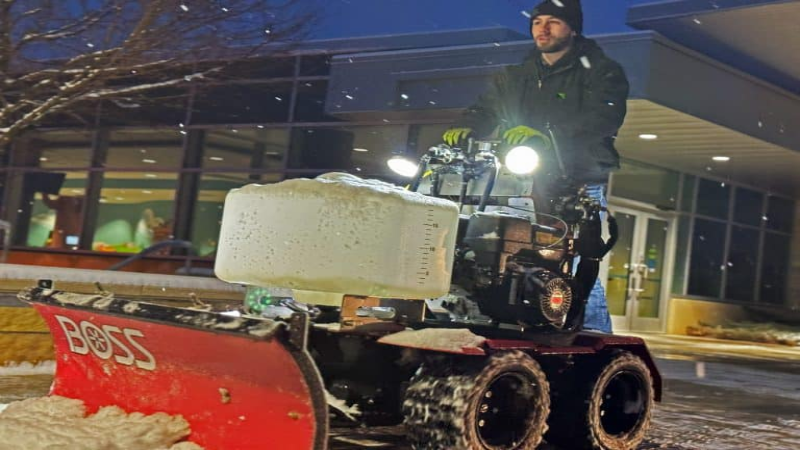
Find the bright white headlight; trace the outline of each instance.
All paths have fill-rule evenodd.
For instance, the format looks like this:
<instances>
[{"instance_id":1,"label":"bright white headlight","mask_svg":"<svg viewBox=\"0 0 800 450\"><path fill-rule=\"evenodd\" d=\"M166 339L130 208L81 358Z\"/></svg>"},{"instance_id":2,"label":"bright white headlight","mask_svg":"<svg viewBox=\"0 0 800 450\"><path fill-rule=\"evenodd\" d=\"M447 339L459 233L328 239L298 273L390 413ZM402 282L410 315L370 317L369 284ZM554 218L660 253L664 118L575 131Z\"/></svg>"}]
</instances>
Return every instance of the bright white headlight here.
<instances>
[{"instance_id":1,"label":"bright white headlight","mask_svg":"<svg viewBox=\"0 0 800 450\"><path fill-rule=\"evenodd\" d=\"M416 176L418 169L418 164L411 160L402 156L394 156L387 161L387 164L392 171L404 177L410 178Z\"/></svg>"},{"instance_id":2,"label":"bright white headlight","mask_svg":"<svg viewBox=\"0 0 800 450\"><path fill-rule=\"evenodd\" d=\"M510 150L505 157L505 164L512 173L521 175L532 173L539 166L539 155L533 148L526 146L519 146Z\"/></svg>"}]
</instances>

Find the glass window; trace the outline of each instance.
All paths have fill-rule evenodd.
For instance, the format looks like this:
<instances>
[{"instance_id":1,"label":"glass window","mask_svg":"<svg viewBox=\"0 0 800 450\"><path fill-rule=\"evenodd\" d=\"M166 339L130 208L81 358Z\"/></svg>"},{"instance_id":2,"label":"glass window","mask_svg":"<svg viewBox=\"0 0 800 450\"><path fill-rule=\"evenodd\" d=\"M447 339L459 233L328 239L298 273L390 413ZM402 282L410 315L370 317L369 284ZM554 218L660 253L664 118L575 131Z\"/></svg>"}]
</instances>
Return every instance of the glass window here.
<instances>
[{"instance_id":1,"label":"glass window","mask_svg":"<svg viewBox=\"0 0 800 450\"><path fill-rule=\"evenodd\" d=\"M612 195L655 205L661 209L674 210L677 206L677 200L679 180L679 173L656 167L624 160L621 165L621 169L613 174Z\"/></svg>"},{"instance_id":2,"label":"glass window","mask_svg":"<svg viewBox=\"0 0 800 450\"><path fill-rule=\"evenodd\" d=\"M177 169L182 166L183 150L183 135L176 129L141 129L137 130L123 130L115 131L111 134L111 138L105 163L105 167L114 168L140 168L144 171L170 169Z\"/></svg>"},{"instance_id":3,"label":"glass window","mask_svg":"<svg viewBox=\"0 0 800 450\"><path fill-rule=\"evenodd\" d=\"M787 284L787 278L789 266L790 240L788 236L767 232L765 232L762 262L760 290L760 301L765 303L780 304L784 303Z\"/></svg>"},{"instance_id":4,"label":"glass window","mask_svg":"<svg viewBox=\"0 0 800 450\"><path fill-rule=\"evenodd\" d=\"M236 79L256 79L283 78L294 77L296 58L292 56L285 56L287 57L256 58L241 59L227 62L222 69L220 76L227 76ZM219 61L210 62L205 68L201 63L201 67L206 70L219 66Z\"/></svg>"},{"instance_id":5,"label":"glass window","mask_svg":"<svg viewBox=\"0 0 800 450\"><path fill-rule=\"evenodd\" d=\"M227 84L203 86L198 87L192 110L191 122L195 124L221 124L287 122L292 89L292 82L282 82L280 83L255 83Z\"/></svg>"},{"instance_id":6,"label":"glass window","mask_svg":"<svg viewBox=\"0 0 800 450\"><path fill-rule=\"evenodd\" d=\"M83 212L85 201L85 191L87 180L87 172L27 172L25 176L25 184L24 195L32 200L23 205L19 213L20 217L27 219L27 229L17 230L26 234L25 244L30 247L43 247L63 249L77 249L83 225ZM18 223L18 227L23 228L26 224Z\"/></svg>"},{"instance_id":7,"label":"glass window","mask_svg":"<svg viewBox=\"0 0 800 450\"><path fill-rule=\"evenodd\" d=\"M607 301L610 314L615 315L625 315L627 307L628 295L628 290L630 283L630 265L633 253L632 248L636 226L637 216L623 213L615 213L619 231L619 240L609 253L609 268L607 284Z\"/></svg>"},{"instance_id":8,"label":"glass window","mask_svg":"<svg viewBox=\"0 0 800 450\"><path fill-rule=\"evenodd\" d=\"M52 131L34 131L26 134L14 142L13 153L14 164L33 168L16 178L11 189L18 196L14 201L17 212L15 220L15 242L19 245L65 249L77 248L83 225L83 214L88 173L86 169L91 163L92 132L71 130L56 130ZM84 168L84 170L69 170L69 168ZM51 169L38 171L34 168Z\"/></svg>"},{"instance_id":9,"label":"glass window","mask_svg":"<svg viewBox=\"0 0 800 450\"><path fill-rule=\"evenodd\" d=\"M201 256L212 256L216 251L225 197L230 190L252 183L266 184L281 181L282 174L266 174L256 175L257 179L247 173L206 173L201 176L197 202L192 223L191 239L197 254Z\"/></svg>"},{"instance_id":10,"label":"glass window","mask_svg":"<svg viewBox=\"0 0 800 450\"><path fill-rule=\"evenodd\" d=\"M57 130L55 131L36 131L28 133L14 142L14 160L13 165L31 167L38 167L47 169L56 168L88 168L91 163L93 133L89 131L67 130Z\"/></svg>"},{"instance_id":11,"label":"glass window","mask_svg":"<svg viewBox=\"0 0 800 450\"><path fill-rule=\"evenodd\" d=\"M408 146L411 150L415 151L415 154L418 158L428 151L430 147L443 143L442 136L446 130L453 126L450 124L436 124L434 125L416 125L411 127Z\"/></svg>"},{"instance_id":12,"label":"glass window","mask_svg":"<svg viewBox=\"0 0 800 450\"><path fill-rule=\"evenodd\" d=\"M189 92L188 88L170 87L165 87L154 89L149 89L140 93L110 99L103 102L99 120L105 125L120 125L124 126L139 125L162 125L175 126L186 121Z\"/></svg>"},{"instance_id":13,"label":"glass window","mask_svg":"<svg viewBox=\"0 0 800 450\"><path fill-rule=\"evenodd\" d=\"M393 154L406 152L407 128L403 126L378 126L371 127L297 128L293 130L289 158L289 167L293 169L308 169L309 175L334 170L344 170L363 177L391 177L395 175L388 169L386 162Z\"/></svg>"},{"instance_id":14,"label":"glass window","mask_svg":"<svg viewBox=\"0 0 800 450\"><path fill-rule=\"evenodd\" d=\"M93 126L96 122L96 118L99 108L99 102L96 100L80 101L70 104L68 110L51 110L45 114L37 125L43 128L65 128L69 127L82 128Z\"/></svg>"},{"instance_id":15,"label":"glass window","mask_svg":"<svg viewBox=\"0 0 800 450\"><path fill-rule=\"evenodd\" d=\"M699 179L699 188L696 209L696 213L699 214L726 220L728 219L729 202L731 193L731 187L726 183L704 179Z\"/></svg>"},{"instance_id":16,"label":"glass window","mask_svg":"<svg viewBox=\"0 0 800 450\"><path fill-rule=\"evenodd\" d=\"M725 297L737 301L748 302L754 299L759 241L760 234L758 230L733 225L730 245L728 253L726 291Z\"/></svg>"},{"instance_id":17,"label":"glass window","mask_svg":"<svg viewBox=\"0 0 800 450\"><path fill-rule=\"evenodd\" d=\"M157 242L171 238L177 180L177 173L157 173L141 171L143 172L105 172L103 179L96 227L92 247L94 251L137 253Z\"/></svg>"},{"instance_id":18,"label":"glass window","mask_svg":"<svg viewBox=\"0 0 800 450\"><path fill-rule=\"evenodd\" d=\"M647 223L645 247L645 262L647 269L647 276L642 285L643 291L638 294L638 316L645 318L658 318L662 302L662 290L665 267L664 263L665 259L668 233L668 222L657 219L648 219Z\"/></svg>"},{"instance_id":19,"label":"glass window","mask_svg":"<svg viewBox=\"0 0 800 450\"><path fill-rule=\"evenodd\" d=\"M338 118L325 114L325 103L328 86L328 81L305 81L298 84L298 93L295 106L294 122L339 122Z\"/></svg>"},{"instance_id":20,"label":"glass window","mask_svg":"<svg viewBox=\"0 0 800 450\"><path fill-rule=\"evenodd\" d=\"M241 129L219 130L208 130L205 135L202 168L208 168L263 169L273 171L279 171L283 169L283 162L288 146L289 131L286 129L248 128Z\"/></svg>"},{"instance_id":21,"label":"glass window","mask_svg":"<svg viewBox=\"0 0 800 450\"><path fill-rule=\"evenodd\" d=\"M736 190L734 213L734 222L755 226L760 226L762 220L764 195L755 191L739 187Z\"/></svg>"},{"instance_id":22,"label":"glass window","mask_svg":"<svg viewBox=\"0 0 800 450\"><path fill-rule=\"evenodd\" d=\"M770 229L787 233L791 233L793 225L795 203L792 201L781 197L769 196L768 199L768 208L766 226Z\"/></svg>"},{"instance_id":23,"label":"glass window","mask_svg":"<svg viewBox=\"0 0 800 450\"><path fill-rule=\"evenodd\" d=\"M694 196L695 194L697 177L691 175L683 174L684 178L680 206L680 210L684 212L693 212Z\"/></svg>"},{"instance_id":24,"label":"glass window","mask_svg":"<svg viewBox=\"0 0 800 450\"><path fill-rule=\"evenodd\" d=\"M325 76L330 74L330 65L331 55L308 55L301 58L300 76Z\"/></svg>"},{"instance_id":25,"label":"glass window","mask_svg":"<svg viewBox=\"0 0 800 450\"><path fill-rule=\"evenodd\" d=\"M692 295L718 298L720 296L723 265L723 256L726 233L726 223L700 219L695 219L692 240L692 247L688 288L687 293Z\"/></svg>"},{"instance_id":26,"label":"glass window","mask_svg":"<svg viewBox=\"0 0 800 450\"><path fill-rule=\"evenodd\" d=\"M689 247L690 229L691 221L690 217L681 215L678 220L677 240L676 247L674 271L672 281L672 293L676 295L684 295L684 291L686 283L686 268L689 256Z\"/></svg>"}]
</instances>

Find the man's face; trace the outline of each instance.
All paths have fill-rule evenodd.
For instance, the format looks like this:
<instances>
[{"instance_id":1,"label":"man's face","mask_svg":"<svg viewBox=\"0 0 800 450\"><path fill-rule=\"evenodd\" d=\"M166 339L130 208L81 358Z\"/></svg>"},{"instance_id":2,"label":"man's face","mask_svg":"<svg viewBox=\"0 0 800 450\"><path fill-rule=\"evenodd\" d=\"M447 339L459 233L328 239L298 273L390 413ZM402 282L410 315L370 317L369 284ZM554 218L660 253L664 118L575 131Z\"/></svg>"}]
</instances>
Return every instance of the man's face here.
<instances>
[{"instance_id":1,"label":"man's face","mask_svg":"<svg viewBox=\"0 0 800 450\"><path fill-rule=\"evenodd\" d=\"M564 21L553 16L544 15L540 15L534 18L531 27L532 34L538 49L544 53L552 53L561 51L569 48L573 42L575 34L569 25Z\"/></svg>"}]
</instances>

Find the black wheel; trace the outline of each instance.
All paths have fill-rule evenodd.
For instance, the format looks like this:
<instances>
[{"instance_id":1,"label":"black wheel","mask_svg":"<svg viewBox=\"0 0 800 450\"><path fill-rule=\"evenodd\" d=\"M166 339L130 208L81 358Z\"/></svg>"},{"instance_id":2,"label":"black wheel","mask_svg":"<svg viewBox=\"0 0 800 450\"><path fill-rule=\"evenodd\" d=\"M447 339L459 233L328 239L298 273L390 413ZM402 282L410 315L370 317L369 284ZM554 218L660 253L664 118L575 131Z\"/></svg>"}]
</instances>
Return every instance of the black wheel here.
<instances>
[{"instance_id":1,"label":"black wheel","mask_svg":"<svg viewBox=\"0 0 800 450\"><path fill-rule=\"evenodd\" d=\"M403 405L405 424L410 442L415 449L532 450L540 443L547 428L546 422L550 405L549 386L544 373L537 362L525 353L514 351L493 356L487 359L481 367L465 370L458 364L449 364L424 367L408 388Z\"/></svg>"},{"instance_id":2,"label":"black wheel","mask_svg":"<svg viewBox=\"0 0 800 450\"><path fill-rule=\"evenodd\" d=\"M643 440L650 425L654 396L652 377L646 365L639 357L627 352L621 352L611 357L608 363L592 370L586 370L579 366L574 369L578 372L571 386L565 386L553 399L553 413L550 418L546 442L565 449L585 449L626 450L635 449Z\"/></svg>"}]
</instances>

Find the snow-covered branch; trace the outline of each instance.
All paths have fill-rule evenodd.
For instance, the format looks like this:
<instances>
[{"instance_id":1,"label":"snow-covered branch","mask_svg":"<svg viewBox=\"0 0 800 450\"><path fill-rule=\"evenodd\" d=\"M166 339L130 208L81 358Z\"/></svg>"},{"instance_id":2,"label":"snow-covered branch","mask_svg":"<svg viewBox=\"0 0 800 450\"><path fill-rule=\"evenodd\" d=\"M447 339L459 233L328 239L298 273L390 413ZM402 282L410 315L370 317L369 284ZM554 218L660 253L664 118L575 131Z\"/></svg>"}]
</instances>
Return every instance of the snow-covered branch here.
<instances>
[{"instance_id":1,"label":"snow-covered branch","mask_svg":"<svg viewBox=\"0 0 800 450\"><path fill-rule=\"evenodd\" d=\"M99 0L72 2L60 0L0 0L0 131L0 145L4 145L26 129L40 124L56 112L67 114L77 105L103 101L117 102L126 97L142 98L148 91L190 83L202 83L212 79L234 79L242 74L227 69L238 59L267 54L263 49L276 47L276 43L298 41L313 25L313 20L324 0L227 0L223 3L212 1L160 0Z\"/></svg>"}]
</instances>

